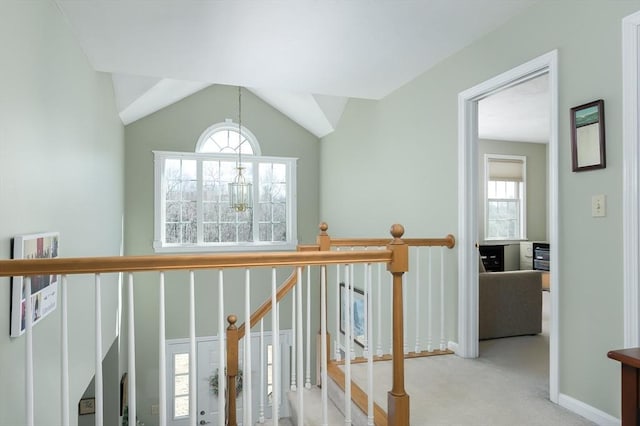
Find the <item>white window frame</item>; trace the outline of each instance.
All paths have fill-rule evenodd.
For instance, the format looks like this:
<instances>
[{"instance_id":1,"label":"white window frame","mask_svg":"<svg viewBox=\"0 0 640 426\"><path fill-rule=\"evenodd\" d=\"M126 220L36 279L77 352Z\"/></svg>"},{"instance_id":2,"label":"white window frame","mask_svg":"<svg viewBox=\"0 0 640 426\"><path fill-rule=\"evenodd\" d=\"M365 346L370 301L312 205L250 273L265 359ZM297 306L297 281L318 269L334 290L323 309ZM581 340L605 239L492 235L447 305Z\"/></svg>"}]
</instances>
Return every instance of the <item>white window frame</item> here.
<instances>
[{"instance_id":1,"label":"white window frame","mask_svg":"<svg viewBox=\"0 0 640 426\"><path fill-rule=\"evenodd\" d=\"M484 183L483 187L484 191L484 240L489 241L516 241L527 240L526 193L527 182L526 178L527 174L526 165L526 156L495 154L484 154ZM522 162L522 188L520 192L520 234L519 238L510 239L506 239L499 237L488 237L489 223L489 209L488 186L490 179L490 171L489 164L491 160L510 160ZM507 199L504 201L510 201L513 199ZM501 201L496 199L491 199L494 200Z\"/></svg>"},{"instance_id":2,"label":"white window frame","mask_svg":"<svg viewBox=\"0 0 640 426\"><path fill-rule=\"evenodd\" d=\"M164 159L212 160L233 161L238 158L233 154L222 154L158 151L154 151L154 239L153 246L156 253L207 252L269 251L294 250L297 245L297 212L296 173L297 159L286 157L274 157L250 155L243 156L243 163L253 163L253 183L258 182L258 163L285 163L287 170L287 204L285 209L287 220L286 232L287 240L280 242L263 241L243 242L199 243L189 244L165 242L165 206L164 175ZM258 198L259 184L252 184L254 204ZM254 213L253 218L254 237L258 232L258 220ZM197 203L201 205L201 192L199 192ZM198 215L198 222L201 227L202 215Z\"/></svg>"},{"instance_id":3,"label":"white window frame","mask_svg":"<svg viewBox=\"0 0 640 426\"><path fill-rule=\"evenodd\" d=\"M217 123L211 126L204 131L199 138L195 148L195 153L202 153L203 148L210 136L217 132L229 130L238 133L239 125L230 119L225 119L225 121L221 123ZM256 137L250 130L241 125L240 130L241 135L244 139L244 142L249 143L252 149L254 156L261 156L261 149ZM243 151L243 156L245 155Z\"/></svg>"}]
</instances>

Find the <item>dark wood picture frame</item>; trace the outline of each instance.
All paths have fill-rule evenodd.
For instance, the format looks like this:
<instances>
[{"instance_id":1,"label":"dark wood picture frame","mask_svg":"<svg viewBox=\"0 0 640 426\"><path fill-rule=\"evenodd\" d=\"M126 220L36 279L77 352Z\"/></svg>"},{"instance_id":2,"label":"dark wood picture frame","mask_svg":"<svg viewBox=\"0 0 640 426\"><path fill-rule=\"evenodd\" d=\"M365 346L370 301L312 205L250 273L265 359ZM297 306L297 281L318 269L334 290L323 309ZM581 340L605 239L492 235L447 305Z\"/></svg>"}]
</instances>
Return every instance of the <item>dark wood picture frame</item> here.
<instances>
[{"instance_id":1,"label":"dark wood picture frame","mask_svg":"<svg viewBox=\"0 0 640 426\"><path fill-rule=\"evenodd\" d=\"M571 128L572 164L572 169L574 172L606 168L605 131L604 101L601 99L570 108Z\"/></svg>"},{"instance_id":2,"label":"dark wood picture frame","mask_svg":"<svg viewBox=\"0 0 640 426\"><path fill-rule=\"evenodd\" d=\"M364 339L366 339L367 327L367 321L364 315L366 311L365 307L366 301L364 295L364 291L353 286L353 291L354 299L352 305L361 314L356 314L352 330L352 339L360 346L364 348ZM346 336L345 321L346 323L345 312L346 310L345 305L346 299L344 295L347 290L345 283L340 283L340 293L339 291L340 301L339 305L340 313L340 332ZM363 335L358 335L356 332L360 327L363 331Z\"/></svg>"},{"instance_id":3,"label":"dark wood picture frame","mask_svg":"<svg viewBox=\"0 0 640 426\"><path fill-rule=\"evenodd\" d=\"M84 398L80 399L78 406L78 414L81 415L86 415L95 414L95 397L91 397L89 398Z\"/></svg>"},{"instance_id":4,"label":"dark wood picture frame","mask_svg":"<svg viewBox=\"0 0 640 426\"><path fill-rule=\"evenodd\" d=\"M128 372L124 372L120 382L120 416L123 416L125 407L127 407L128 403Z\"/></svg>"}]
</instances>

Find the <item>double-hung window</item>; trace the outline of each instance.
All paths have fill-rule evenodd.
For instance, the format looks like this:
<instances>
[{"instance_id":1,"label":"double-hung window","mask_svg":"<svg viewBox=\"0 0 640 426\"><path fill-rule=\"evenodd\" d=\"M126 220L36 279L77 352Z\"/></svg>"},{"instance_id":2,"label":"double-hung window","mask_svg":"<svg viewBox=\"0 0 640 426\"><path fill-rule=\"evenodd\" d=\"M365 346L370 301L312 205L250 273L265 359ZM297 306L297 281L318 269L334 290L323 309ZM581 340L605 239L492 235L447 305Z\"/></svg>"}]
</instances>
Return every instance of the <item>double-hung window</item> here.
<instances>
[{"instance_id":1,"label":"double-hung window","mask_svg":"<svg viewBox=\"0 0 640 426\"><path fill-rule=\"evenodd\" d=\"M485 240L517 240L526 239L526 156L512 156L492 154L486 154L485 159L485 187L486 191L485 206Z\"/></svg>"},{"instance_id":2,"label":"double-hung window","mask_svg":"<svg viewBox=\"0 0 640 426\"><path fill-rule=\"evenodd\" d=\"M292 249L297 245L296 228L296 158L262 157L256 138L245 127L240 134L237 125L228 120L210 127L201 136L194 153L180 152L154 151L155 171L155 216L154 247L157 252L202 251L279 250ZM245 179L252 184L253 206L245 211L238 212L231 208L228 185L237 174L238 152L241 148Z\"/></svg>"}]
</instances>

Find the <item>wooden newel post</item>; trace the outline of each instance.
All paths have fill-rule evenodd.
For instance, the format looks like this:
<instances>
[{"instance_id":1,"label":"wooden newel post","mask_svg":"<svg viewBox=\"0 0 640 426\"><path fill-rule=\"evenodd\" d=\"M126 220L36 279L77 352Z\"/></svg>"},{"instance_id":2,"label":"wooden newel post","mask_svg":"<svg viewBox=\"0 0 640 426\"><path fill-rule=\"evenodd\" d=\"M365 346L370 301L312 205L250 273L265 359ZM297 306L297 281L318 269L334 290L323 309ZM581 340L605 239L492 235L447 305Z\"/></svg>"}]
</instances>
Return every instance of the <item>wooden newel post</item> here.
<instances>
[{"instance_id":1,"label":"wooden newel post","mask_svg":"<svg viewBox=\"0 0 640 426\"><path fill-rule=\"evenodd\" d=\"M318 225L320 231L316 238L316 243L319 247L319 251L329 251L331 248L331 239L327 232L328 228L328 224L326 222L322 222ZM322 370L322 356L321 352L322 348L322 337L321 330L318 330L318 333L316 337L316 383L318 386L322 386L321 374ZM325 337L326 343L327 360L329 360L331 351L330 349L331 345L331 339L330 334L327 330ZM329 308L325 305L325 318L328 318L327 310ZM320 294L320 299L323 297Z\"/></svg>"},{"instance_id":2,"label":"wooden newel post","mask_svg":"<svg viewBox=\"0 0 640 426\"><path fill-rule=\"evenodd\" d=\"M238 373L238 330L236 326L237 318L235 315L229 315L227 319L229 323L227 330L227 370L226 374L227 378L227 426L237 426L236 411L236 377Z\"/></svg>"},{"instance_id":3,"label":"wooden newel post","mask_svg":"<svg viewBox=\"0 0 640 426\"><path fill-rule=\"evenodd\" d=\"M330 237L327 232L328 228L328 224L325 222L319 223L319 228L320 232L316 238L316 243L319 247L319 251L330 251L331 241Z\"/></svg>"},{"instance_id":4,"label":"wooden newel post","mask_svg":"<svg viewBox=\"0 0 640 426\"><path fill-rule=\"evenodd\" d=\"M387 270L393 274L393 298L392 302L393 342L392 352L393 372L393 380L392 389L388 393L388 425L393 426L409 426L409 395L405 392L404 381L404 360L403 301L403 274L408 271L408 247L401 239L404 233L404 226L395 223L391 228L392 242L387 245L387 249L393 252L392 260L387 266Z\"/></svg>"}]
</instances>

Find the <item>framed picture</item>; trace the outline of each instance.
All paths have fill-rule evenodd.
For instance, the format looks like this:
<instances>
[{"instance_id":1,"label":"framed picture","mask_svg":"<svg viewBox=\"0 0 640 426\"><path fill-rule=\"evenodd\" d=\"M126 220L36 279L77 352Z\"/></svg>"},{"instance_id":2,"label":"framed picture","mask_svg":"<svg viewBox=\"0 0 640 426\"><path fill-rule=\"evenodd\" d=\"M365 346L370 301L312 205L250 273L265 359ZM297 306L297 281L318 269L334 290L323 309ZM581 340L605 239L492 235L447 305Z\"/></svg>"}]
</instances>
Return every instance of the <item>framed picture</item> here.
<instances>
[{"instance_id":1,"label":"framed picture","mask_svg":"<svg viewBox=\"0 0 640 426\"><path fill-rule=\"evenodd\" d=\"M365 316L365 300L363 291L354 287L352 294L353 299L351 305L351 316L353 320L351 330L352 339L359 345L364 347L365 340L367 333L367 324ZM341 333L346 335L347 314L346 310L347 290L345 283L340 283L340 329Z\"/></svg>"},{"instance_id":2,"label":"framed picture","mask_svg":"<svg viewBox=\"0 0 640 426\"><path fill-rule=\"evenodd\" d=\"M95 398L93 397L91 398L86 398L80 399L79 404L79 415L84 415L95 414Z\"/></svg>"},{"instance_id":3,"label":"framed picture","mask_svg":"<svg viewBox=\"0 0 640 426\"><path fill-rule=\"evenodd\" d=\"M31 276L31 294L27 296L23 277L13 277L11 283L11 307L10 336L17 337L24 333L26 325L26 299L30 300L32 307L33 322L34 326L49 314L55 310L57 302L58 275ZM12 255L14 259L58 258L59 254L59 233L55 232L16 236L13 240Z\"/></svg>"},{"instance_id":4,"label":"framed picture","mask_svg":"<svg viewBox=\"0 0 640 426\"><path fill-rule=\"evenodd\" d=\"M123 416L125 407L127 407L128 403L128 374L126 371L121 378L120 387L120 416Z\"/></svg>"},{"instance_id":5,"label":"framed picture","mask_svg":"<svg viewBox=\"0 0 640 426\"><path fill-rule=\"evenodd\" d=\"M589 103L571 108L572 164L573 172L606 168L605 137L604 100L597 100Z\"/></svg>"}]
</instances>

